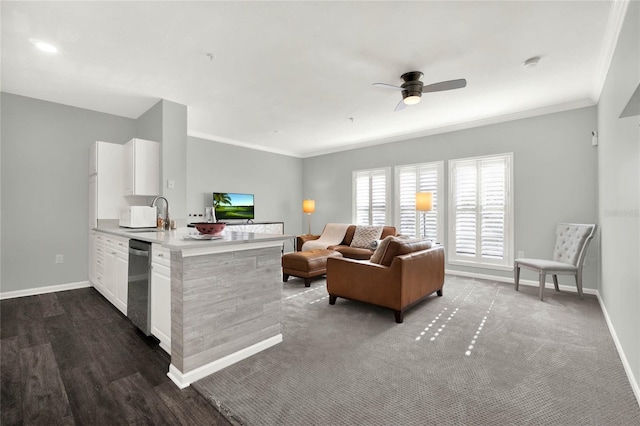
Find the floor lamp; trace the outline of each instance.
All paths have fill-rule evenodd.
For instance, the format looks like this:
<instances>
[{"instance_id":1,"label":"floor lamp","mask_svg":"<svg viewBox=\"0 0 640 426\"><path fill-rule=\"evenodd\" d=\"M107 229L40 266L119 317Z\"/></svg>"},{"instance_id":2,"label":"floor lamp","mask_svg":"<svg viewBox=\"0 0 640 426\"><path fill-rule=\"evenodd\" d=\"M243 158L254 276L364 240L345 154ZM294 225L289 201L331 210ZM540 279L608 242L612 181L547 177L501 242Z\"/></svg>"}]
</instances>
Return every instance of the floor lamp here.
<instances>
[{"instance_id":1,"label":"floor lamp","mask_svg":"<svg viewBox=\"0 0 640 426\"><path fill-rule=\"evenodd\" d=\"M431 211L433 207L433 192L417 192L416 195L416 210L422 212L422 237L426 239L426 212Z\"/></svg>"},{"instance_id":2,"label":"floor lamp","mask_svg":"<svg viewBox=\"0 0 640 426\"><path fill-rule=\"evenodd\" d=\"M308 234L306 235L311 235L311 229L310 218L311 214L315 212L315 200L307 199L303 201L303 212L307 214L308 214Z\"/></svg>"}]
</instances>

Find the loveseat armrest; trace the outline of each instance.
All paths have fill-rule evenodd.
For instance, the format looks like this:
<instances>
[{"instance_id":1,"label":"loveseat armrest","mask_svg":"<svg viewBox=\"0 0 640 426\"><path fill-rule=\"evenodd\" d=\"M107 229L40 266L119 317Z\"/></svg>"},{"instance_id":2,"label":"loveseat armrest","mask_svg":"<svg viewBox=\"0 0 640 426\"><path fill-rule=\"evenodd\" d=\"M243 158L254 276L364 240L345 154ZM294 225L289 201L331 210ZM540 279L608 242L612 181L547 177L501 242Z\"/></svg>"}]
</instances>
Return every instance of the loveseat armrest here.
<instances>
[{"instance_id":1,"label":"loveseat armrest","mask_svg":"<svg viewBox=\"0 0 640 426\"><path fill-rule=\"evenodd\" d=\"M327 290L330 296L335 296L355 300L363 301L386 307L392 308L399 306L401 293L399 289L400 272L399 268L392 268L366 261L340 257L342 258L328 258L327 263Z\"/></svg>"},{"instance_id":2,"label":"loveseat armrest","mask_svg":"<svg viewBox=\"0 0 640 426\"><path fill-rule=\"evenodd\" d=\"M296 237L296 251L301 251L302 249L303 244L308 241L316 240L320 238L320 235L313 235L307 234L309 235L301 235Z\"/></svg>"}]
</instances>

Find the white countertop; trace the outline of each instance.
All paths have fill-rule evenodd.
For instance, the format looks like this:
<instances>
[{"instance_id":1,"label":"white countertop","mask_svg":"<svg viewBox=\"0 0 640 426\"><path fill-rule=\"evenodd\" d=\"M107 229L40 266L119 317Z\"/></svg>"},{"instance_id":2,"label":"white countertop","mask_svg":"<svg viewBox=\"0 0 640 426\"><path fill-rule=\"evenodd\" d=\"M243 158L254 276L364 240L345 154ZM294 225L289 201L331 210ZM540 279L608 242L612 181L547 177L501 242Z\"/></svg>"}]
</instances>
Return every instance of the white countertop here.
<instances>
[{"instance_id":1,"label":"white countertop","mask_svg":"<svg viewBox=\"0 0 640 426\"><path fill-rule=\"evenodd\" d=\"M100 224L94 231L102 232L114 235L137 240L160 244L171 249L178 250L242 244L249 243L290 240L294 236L279 234L268 234L230 231L225 229L222 233L220 239L204 240L189 239L188 235L200 235L198 231L194 228L183 227L172 230L145 230L125 228L109 224Z\"/></svg>"}]
</instances>

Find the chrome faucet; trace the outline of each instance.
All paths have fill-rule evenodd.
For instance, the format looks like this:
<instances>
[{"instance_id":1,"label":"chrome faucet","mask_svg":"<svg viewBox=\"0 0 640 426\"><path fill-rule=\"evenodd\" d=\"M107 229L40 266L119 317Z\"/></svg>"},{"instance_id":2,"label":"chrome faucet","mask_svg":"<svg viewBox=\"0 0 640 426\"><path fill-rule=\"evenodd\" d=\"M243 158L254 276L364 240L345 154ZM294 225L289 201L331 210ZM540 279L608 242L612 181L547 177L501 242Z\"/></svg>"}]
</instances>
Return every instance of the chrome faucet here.
<instances>
[{"instance_id":1,"label":"chrome faucet","mask_svg":"<svg viewBox=\"0 0 640 426\"><path fill-rule=\"evenodd\" d=\"M159 199L163 199L166 204L165 214L164 221L164 229L170 229L169 205L168 201L165 197L161 196L156 196L153 200L151 204L151 207L155 207L156 201Z\"/></svg>"}]
</instances>

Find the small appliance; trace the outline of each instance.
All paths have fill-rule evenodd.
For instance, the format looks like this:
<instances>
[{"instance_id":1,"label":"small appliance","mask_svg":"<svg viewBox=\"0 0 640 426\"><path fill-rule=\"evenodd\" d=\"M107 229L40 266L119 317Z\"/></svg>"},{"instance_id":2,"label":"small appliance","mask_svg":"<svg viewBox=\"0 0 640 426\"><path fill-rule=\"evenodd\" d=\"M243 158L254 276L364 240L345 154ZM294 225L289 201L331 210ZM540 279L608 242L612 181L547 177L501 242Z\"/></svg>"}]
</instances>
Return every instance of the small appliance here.
<instances>
[{"instance_id":1,"label":"small appliance","mask_svg":"<svg viewBox=\"0 0 640 426\"><path fill-rule=\"evenodd\" d=\"M139 228L156 227L157 223L157 208L148 206L129 206L120 210L119 226L131 228Z\"/></svg>"}]
</instances>

